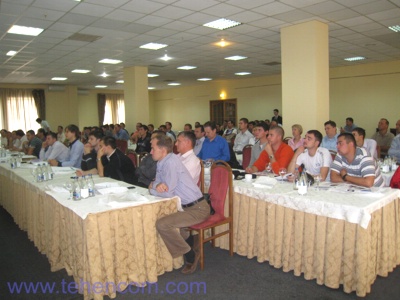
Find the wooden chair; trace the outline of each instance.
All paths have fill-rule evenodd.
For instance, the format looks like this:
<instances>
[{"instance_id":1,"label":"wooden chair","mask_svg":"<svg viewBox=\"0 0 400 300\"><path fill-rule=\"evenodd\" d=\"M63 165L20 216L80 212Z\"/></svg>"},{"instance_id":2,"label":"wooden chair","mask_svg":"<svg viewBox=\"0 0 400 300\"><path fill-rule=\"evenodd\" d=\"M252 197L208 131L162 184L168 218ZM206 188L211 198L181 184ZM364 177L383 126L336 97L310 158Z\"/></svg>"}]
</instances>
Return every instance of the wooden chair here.
<instances>
[{"instance_id":1,"label":"wooden chair","mask_svg":"<svg viewBox=\"0 0 400 300\"><path fill-rule=\"evenodd\" d=\"M379 145L376 146L377 157L378 159L381 158L381 149Z\"/></svg>"},{"instance_id":2,"label":"wooden chair","mask_svg":"<svg viewBox=\"0 0 400 300\"><path fill-rule=\"evenodd\" d=\"M210 215L204 222L192 226L188 229L199 232L200 256L200 265L202 271L204 268L204 243L211 241L214 248L215 246L215 239L227 234L229 235L229 250L230 256L233 256L233 195L232 174L232 170L226 162L220 160L215 162L214 162L211 168L211 181L209 189L210 200L216 214ZM215 228L225 224L229 225L228 229L218 233L215 232ZM225 202L228 201L229 207L228 216L225 216ZM211 235L205 239L204 233L207 229L211 229Z\"/></svg>"},{"instance_id":3,"label":"wooden chair","mask_svg":"<svg viewBox=\"0 0 400 300\"><path fill-rule=\"evenodd\" d=\"M288 144L288 142L291 138L292 140L292 137L285 137L283 140L284 143L287 144Z\"/></svg>"},{"instance_id":4,"label":"wooden chair","mask_svg":"<svg viewBox=\"0 0 400 300\"><path fill-rule=\"evenodd\" d=\"M252 145L248 144L243 148L242 157L242 165L243 169L245 169L247 168L249 164L251 159Z\"/></svg>"},{"instance_id":5,"label":"wooden chair","mask_svg":"<svg viewBox=\"0 0 400 300\"><path fill-rule=\"evenodd\" d=\"M136 169L138 166L138 159L136 153L132 150L128 150L126 155L130 158L133 163Z\"/></svg>"},{"instance_id":6,"label":"wooden chair","mask_svg":"<svg viewBox=\"0 0 400 300\"><path fill-rule=\"evenodd\" d=\"M199 180L197 185L198 185L202 193L204 194L204 165L202 160L200 159L199 158L200 164L200 166L201 168Z\"/></svg>"},{"instance_id":7,"label":"wooden chair","mask_svg":"<svg viewBox=\"0 0 400 300\"><path fill-rule=\"evenodd\" d=\"M128 144L126 140L117 139L116 141L116 145L119 150L125 154L127 154Z\"/></svg>"}]
</instances>

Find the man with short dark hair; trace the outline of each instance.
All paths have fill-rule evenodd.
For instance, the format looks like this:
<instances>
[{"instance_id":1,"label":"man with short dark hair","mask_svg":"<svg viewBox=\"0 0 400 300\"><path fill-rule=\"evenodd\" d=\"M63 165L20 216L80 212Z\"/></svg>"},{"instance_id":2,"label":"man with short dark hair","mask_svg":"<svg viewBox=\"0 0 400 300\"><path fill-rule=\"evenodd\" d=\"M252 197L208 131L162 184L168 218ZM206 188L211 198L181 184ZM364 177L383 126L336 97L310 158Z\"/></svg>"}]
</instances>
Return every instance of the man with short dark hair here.
<instances>
[{"instance_id":1,"label":"man with short dark hair","mask_svg":"<svg viewBox=\"0 0 400 300\"><path fill-rule=\"evenodd\" d=\"M42 126L40 127L44 129L46 133L50 131L50 127L48 122L45 120L40 119L42 118L37 118L36 121L38 123Z\"/></svg>"},{"instance_id":2,"label":"man with short dark hair","mask_svg":"<svg viewBox=\"0 0 400 300\"><path fill-rule=\"evenodd\" d=\"M36 137L37 136L42 142L46 141L46 136L47 134L43 128L39 128L37 131Z\"/></svg>"},{"instance_id":3,"label":"man with short dark hair","mask_svg":"<svg viewBox=\"0 0 400 300\"><path fill-rule=\"evenodd\" d=\"M117 148L116 143L116 138L107 136L101 139L99 149L97 153L97 167L98 173L100 177L109 177L113 179L123 181L131 184L135 184L135 168L132 161L122 152Z\"/></svg>"},{"instance_id":4,"label":"man with short dark hair","mask_svg":"<svg viewBox=\"0 0 400 300\"><path fill-rule=\"evenodd\" d=\"M123 130L121 126L119 124L115 124L114 129L114 137L115 139L124 140L128 141L130 137L126 130Z\"/></svg>"},{"instance_id":5,"label":"man with short dark hair","mask_svg":"<svg viewBox=\"0 0 400 300\"><path fill-rule=\"evenodd\" d=\"M151 124L146 125L148 126L148 132L151 136L153 134L154 130L154 126L155 125Z\"/></svg>"},{"instance_id":6,"label":"man with short dark hair","mask_svg":"<svg viewBox=\"0 0 400 300\"><path fill-rule=\"evenodd\" d=\"M365 139L366 131L362 128L358 127L354 129L353 128L352 133L355 138L357 147L364 147L373 158L378 159L377 154L377 144L375 140L371 139Z\"/></svg>"},{"instance_id":7,"label":"man with short dark hair","mask_svg":"<svg viewBox=\"0 0 400 300\"><path fill-rule=\"evenodd\" d=\"M246 118L241 118L239 122L239 132L236 136L233 147L233 151L236 153L242 153L244 146L250 144L250 141L253 137L252 133L248 131L248 119Z\"/></svg>"},{"instance_id":8,"label":"man with short dark hair","mask_svg":"<svg viewBox=\"0 0 400 300\"><path fill-rule=\"evenodd\" d=\"M332 158L330 152L325 148L319 147L322 140L322 134L317 130L309 130L306 135L304 141L304 145L298 147L289 165L288 170L289 173L294 173L295 168L299 168L302 164L305 166L307 172L312 175L321 175L321 181L329 180L329 169L332 162Z\"/></svg>"},{"instance_id":9,"label":"man with short dark hair","mask_svg":"<svg viewBox=\"0 0 400 300\"><path fill-rule=\"evenodd\" d=\"M176 136L174 132L172 130L172 123L170 122L165 122L166 130L166 132L167 136L171 137L174 141L176 140Z\"/></svg>"},{"instance_id":10,"label":"man with short dark hair","mask_svg":"<svg viewBox=\"0 0 400 300\"><path fill-rule=\"evenodd\" d=\"M367 187L384 187L384 181L381 175L379 168L372 157L368 154L366 149L357 147L355 139L353 135L349 133L343 133L338 136L337 143L337 155L331 165L331 170L330 174L332 182L346 182L357 185Z\"/></svg>"},{"instance_id":11,"label":"man with short dark hair","mask_svg":"<svg viewBox=\"0 0 400 300\"><path fill-rule=\"evenodd\" d=\"M188 123L187 122L184 126L184 131L192 131L192 125Z\"/></svg>"},{"instance_id":12,"label":"man with short dark hair","mask_svg":"<svg viewBox=\"0 0 400 300\"><path fill-rule=\"evenodd\" d=\"M135 152L140 154L141 153L146 152L150 153L151 149L151 141L150 143L151 138L150 134L148 132L148 127L145 125L140 125L138 132L137 146Z\"/></svg>"},{"instance_id":13,"label":"man with short dark hair","mask_svg":"<svg viewBox=\"0 0 400 300\"><path fill-rule=\"evenodd\" d=\"M321 147L328 149L328 150L336 152L337 151L336 146L337 139L338 135L337 132L336 123L330 120L326 122L325 121L324 126L326 135L323 139L321 145Z\"/></svg>"},{"instance_id":14,"label":"man with short dark hair","mask_svg":"<svg viewBox=\"0 0 400 300\"><path fill-rule=\"evenodd\" d=\"M33 155L39 158L40 151L42 146L42 140L41 140L36 136L34 131L32 130L28 130L26 134L28 141L27 147L25 148L24 149L25 154L32 155Z\"/></svg>"},{"instance_id":15,"label":"man with short dark hair","mask_svg":"<svg viewBox=\"0 0 400 300\"><path fill-rule=\"evenodd\" d=\"M65 132L66 138L69 142L69 156L67 160L60 161L53 159L49 160L49 164L53 166L71 167L80 168L83 152L84 146L80 140L79 141L80 135L80 130L75 124L71 124L66 127Z\"/></svg>"},{"instance_id":16,"label":"man with short dark hair","mask_svg":"<svg viewBox=\"0 0 400 300\"><path fill-rule=\"evenodd\" d=\"M357 125L354 124L354 122L353 118L349 117L347 118L346 119L346 124L343 128L342 127L340 131L341 133L345 132L352 133L355 128L357 128Z\"/></svg>"},{"instance_id":17,"label":"man with short dark hair","mask_svg":"<svg viewBox=\"0 0 400 300\"><path fill-rule=\"evenodd\" d=\"M97 153L100 147L100 142L104 135L102 130L96 130L89 133L88 138L88 142L84 146L84 154L82 158L81 165L81 170L77 170L77 175L80 176L90 174L98 174L97 165Z\"/></svg>"},{"instance_id":18,"label":"man with short dark hair","mask_svg":"<svg viewBox=\"0 0 400 300\"><path fill-rule=\"evenodd\" d=\"M196 140L195 134L191 131L183 131L178 134L177 139L175 144L177 148L178 154L177 155L180 159L189 172L195 184L199 182L200 173L201 169L199 158L195 154L193 150Z\"/></svg>"},{"instance_id":19,"label":"man with short dark hair","mask_svg":"<svg viewBox=\"0 0 400 300\"><path fill-rule=\"evenodd\" d=\"M24 131L20 129L16 131L15 130L15 135L13 130L13 133L12 131L13 139L14 139L13 146L10 150L23 152L24 151L23 149L27 147L28 141L27 137L24 132Z\"/></svg>"},{"instance_id":20,"label":"man with short dark hair","mask_svg":"<svg viewBox=\"0 0 400 300\"><path fill-rule=\"evenodd\" d=\"M257 160L264 149L268 141L267 137L269 132L269 127L266 123L262 122L255 126L256 131L255 132L256 141L252 148L251 158L250 162L248 166L249 170L251 170L251 168L256 160Z\"/></svg>"},{"instance_id":21,"label":"man with short dark hair","mask_svg":"<svg viewBox=\"0 0 400 300\"><path fill-rule=\"evenodd\" d=\"M47 161L53 159L60 161L62 161L68 159L69 155L69 151L67 147L62 143L57 140L57 134L53 132L49 132L46 137L46 141L42 143L42 146L39 154L39 158L44 161Z\"/></svg>"},{"instance_id":22,"label":"man with short dark hair","mask_svg":"<svg viewBox=\"0 0 400 300\"><path fill-rule=\"evenodd\" d=\"M237 130L238 129L234 128L234 122L231 120L230 119L227 123L227 127L224 131L223 135L221 136L229 143L231 143L232 139L236 136L237 132Z\"/></svg>"},{"instance_id":23,"label":"man with short dark hair","mask_svg":"<svg viewBox=\"0 0 400 300\"><path fill-rule=\"evenodd\" d=\"M195 128L194 132L196 139L196 143L194 148L194 152L197 156L199 154L202 148L203 143L205 139L205 134L203 125L196 125Z\"/></svg>"},{"instance_id":24,"label":"man with short dark hair","mask_svg":"<svg viewBox=\"0 0 400 300\"><path fill-rule=\"evenodd\" d=\"M198 155L199 159L205 160L210 159L217 160L230 161L230 154L229 147L227 141L216 133L216 127L214 122L207 122L203 125L206 137L203 143L202 147Z\"/></svg>"},{"instance_id":25,"label":"man with short dark hair","mask_svg":"<svg viewBox=\"0 0 400 300\"><path fill-rule=\"evenodd\" d=\"M282 126L283 122L282 116L279 115L279 111L278 109L274 109L273 112L274 115L273 116L272 115L271 122L274 121L276 122L278 126ZM269 126L272 127L272 126L273 125Z\"/></svg>"},{"instance_id":26,"label":"man with short dark hair","mask_svg":"<svg viewBox=\"0 0 400 300\"><path fill-rule=\"evenodd\" d=\"M381 118L378 124L378 131L374 133L374 134L371 138L377 142L377 143L380 147L381 152L381 156L387 155L387 153L391 145L394 135L390 132L389 127L389 122L386 118Z\"/></svg>"},{"instance_id":27,"label":"man with short dark hair","mask_svg":"<svg viewBox=\"0 0 400 300\"><path fill-rule=\"evenodd\" d=\"M208 218L210 212L210 208L207 202L204 198L198 186L194 182L189 172L178 157L172 153L173 146L173 142L171 138L163 135L157 135L151 140L152 148L151 152L153 159L157 161L157 171L155 180L149 185L149 190L152 195L168 198L173 197L179 197L181 201L181 207L178 212L161 218L156 221L156 228L164 242L172 257L176 258L184 255L186 264L181 272L185 274L191 274L196 270L200 256L197 247L194 246L194 238L186 228L204 221Z\"/></svg>"}]
</instances>

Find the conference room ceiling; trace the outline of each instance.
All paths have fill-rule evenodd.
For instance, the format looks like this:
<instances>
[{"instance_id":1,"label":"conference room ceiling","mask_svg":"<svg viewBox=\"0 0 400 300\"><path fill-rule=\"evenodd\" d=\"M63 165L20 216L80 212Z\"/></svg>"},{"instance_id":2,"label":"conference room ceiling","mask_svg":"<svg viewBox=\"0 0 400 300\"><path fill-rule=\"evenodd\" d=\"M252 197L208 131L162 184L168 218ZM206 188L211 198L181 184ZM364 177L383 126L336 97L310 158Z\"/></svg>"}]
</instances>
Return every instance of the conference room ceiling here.
<instances>
[{"instance_id":1,"label":"conference room ceiling","mask_svg":"<svg viewBox=\"0 0 400 300\"><path fill-rule=\"evenodd\" d=\"M123 85L115 82L123 79L123 69L132 66L148 66L148 72L160 75L149 79L149 85L159 90L172 87L167 84L175 81L183 87L203 84L198 78L211 78L215 80L235 79L280 74L281 68L280 30L284 27L316 19L329 25L329 62L332 67L396 60L400 59L400 33L389 30L389 26L400 25L400 0L221 0L86 0L79 2L72 0L2 0L0 5L0 83L63 85L74 85L81 89L92 89L97 85L105 85L110 89L123 89ZM44 28L43 32L36 37L6 33L14 25ZM209 28L202 25L221 18L237 21L242 25L223 30ZM138 47L150 42L168 44L165 48L158 50L146 50ZM103 58L117 59L123 62L114 65L98 63ZM244 56L248 59L233 61L223 58L236 55ZM363 56L366 60L349 62L343 58ZM86 69L91 71L86 74L70 73L75 69ZM222 39L231 44L223 48L215 44ZM180 70L176 68L185 65L198 67L191 70ZM67 77L66 81L53 81L52 77ZM169 62L159 59L166 54L172 58ZM5 55L11 50L18 51L13 57ZM236 72L251 72L246 76L237 76ZM105 78L98 76L104 72L110 75Z\"/></svg>"}]
</instances>

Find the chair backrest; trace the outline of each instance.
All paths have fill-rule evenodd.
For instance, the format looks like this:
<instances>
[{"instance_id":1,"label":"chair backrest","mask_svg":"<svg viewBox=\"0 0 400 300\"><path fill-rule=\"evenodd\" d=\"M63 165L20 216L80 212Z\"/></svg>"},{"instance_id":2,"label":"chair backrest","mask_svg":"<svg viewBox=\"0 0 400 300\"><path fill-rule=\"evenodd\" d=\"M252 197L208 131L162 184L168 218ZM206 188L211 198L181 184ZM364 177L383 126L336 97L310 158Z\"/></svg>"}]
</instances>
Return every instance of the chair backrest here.
<instances>
[{"instance_id":1,"label":"chair backrest","mask_svg":"<svg viewBox=\"0 0 400 300\"><path fill-rule=\"evenodd\" d=\"M137 156L136 153L132 150L128 150L127 156L130 158L133 163L136 169L138 166Z\"/></svg>"},{"instance_id":2,"label":"chair backrest","mask_svg":"<svg viewBox=\"0 0 400 300\"><path fill-rule=\"evenodd\" d=\"M203 194L204 194L204 164L202 160L200 158L199 160L201 169L200 172L199 180L197 184Z\"/></svg>"},{"instance_id":3,"label":"chair backrest","mask_svg":"<svg viewBox=\"0 0 400 300\"><path fill-rule=\"evenodd\" d=\"M288 144L288 141L293 137L285 137L283 140L284 143Z\"/></svg>"},{"instance_id":4,"label":"chair backrest","mask_svg":"<svg viewBox=\"0 0 400 300\"><path fill-rule=\"evenodd\" d=\"M393 188L400 189L400 167L398 167L392 177L390 183L390 187Z\"/></svg>"},{"instance_id":5,"label":"chair backrest","mask_svg":"<svg viewBox=\"0 0 400 300\"><path fill-rule=\"evenodd\" d=\"M242 161L242 165L243 169L245 169L247 168L249 164L251 159L252 145L248 144L243 149L242 154L243 156Z\"/></svg>"},{"instance_id":6,"label":"chair backrest","mask_svg":"<svg viewBox=\"0 0 400 300\"><path fill-rule=\"evenodd\" d=\"M332 160L336 160L335 159L337 152L332 150L329 150L330 154L331 154Z\"/></svg>"},{"instance_id":7,"label":"chair backrest","mask_svg":"<svg viewBox=\"0 0 400 300\"><path fill-rule=\"evenodd\" d=\"M233 205L232 201L233 197L232 178L232 170L230 166L225 162L220 160L213 163L211 167L211 178L209 190L209 193L212 206L216 213L223 216L224 212L225 202L227 194L228 192L229 200L229 211L230 217L232 214L232 209Z\"/></svg>"},{"instance_id":8,"label":"chair backrest","mask_svg":"<svg viewBox=\"0 0 400 300\"><path fill-rule=\"evenodd\" d=\"M127 153L128 145L126 140L117 139L116 141L116 145L118 149L125 154Z\"/></svg>"},{"instance_id":9,"label":"chair backrest","mask_svg":"<svg viewBox=\"0 0 400 300\"><path fill-rule=\"evenodd\" d=\"M380 145L377 145L376 148L377 155L377 159L381 158L381 149Z\"/></svg>"}]
</instances>

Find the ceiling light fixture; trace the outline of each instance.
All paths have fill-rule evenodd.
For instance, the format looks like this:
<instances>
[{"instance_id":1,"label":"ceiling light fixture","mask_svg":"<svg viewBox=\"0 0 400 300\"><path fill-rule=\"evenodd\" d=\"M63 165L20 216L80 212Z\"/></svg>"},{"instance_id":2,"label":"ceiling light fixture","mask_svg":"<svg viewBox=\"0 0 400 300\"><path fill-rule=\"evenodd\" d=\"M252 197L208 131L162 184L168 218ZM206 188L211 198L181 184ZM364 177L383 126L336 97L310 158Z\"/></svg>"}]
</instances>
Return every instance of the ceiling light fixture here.
<instances>
[{"instance_id":1,"label":"ceiling light fixture","mask_svg":"<svg viewBox=\"0 0 400 300\"><path fill-rule=\"evenodd\" d=\"M108 86L106 85L96 85L95 88L105 88Z\"/></svg>"},{"instance_id":2,"label":"ceiling light fixture","mask_svg":"<svg viewBox=\"0 0 400 300\"><path fill-rule=\"evenodd\" d=\"M158 77L160 75L158 74L148 74L147 76L150 78L154 77Z\"/></svg>"},{"instance_id":3,"label":"ceiling light fixture","mask_svg":"<svg viewBox=\"0 0 400 300\"><path fill-rule=\"evenodd\" d=\"M236 56L225 57L226 60L235 60L233 61L241 60L249 58L247 57L238 55L234 55Z\"/></svg>"},{"instance_id":4,"label":"ceiling light fixture","mask_svg":"<svg viewBox=\"0 0 400 300\"><path fill-rule=\"evenodd\" d=\"M400 32L400 25L395 25L393 26L392 26L387 27L391 30L395 32Z\"/></svg>"},{"instance_id":5,"label":"ceiling light fixture","mask_svg":"<svg viewBox=\"0 0 400 300\"><path fill-rule=\"evenodd\" d=\"M172 57L169 57L166 53L164 56L160 58L161 60L168 61L172 59Z\"/></svg>"},{"instance_id":6,"label":"ceiling light fixture","mask_svg":"<svg viewBox=\"0 0 400 300\"><path fill-rule=\"evenodd\" d=\"M248 72L238 72L234 74L240 76L250 75L252 73Z\"/></svg>"},{"instance_id":7,"label":"ceiling light fixture","mask_svg":"<svg viewBox=\"0 0 400 300\"><path fill-rule=\"evenodd\" d=\"M185 70L189 70L197 68L196 66L181 66L176 69Z\"/></svg>"},{"instance_id":8,"label":"ceiling light fixture","mask_svg":"<svg viewBox=\"0 0 400 300\"><path fill-rule=\"evenodd\" d=\"M111 59L106 58L99 61L99 63L113 64L117 64L122 62L121 60Z\"/></svg>"},{"instance_id":9,"label":"ceiling light fixture","mask_svg":"<svg viewBox=\"0 0 400 300\"><path fill-rule=\"evenodd\" d=\"M171 82L173 83L169 83L168 85L173 86L178 86L182 84L175 82Z\"/></svg>"},{"instance_id":10,"label":"ceiling light fixture","mask_svg":"<svg viewBox=\"0 0 400 300\"><path fill-rule=\"evenodd\" d=\"M154 90L156 88L154 87L148 87L148 90Z\"/></svg>"},{"instance_id":11,"label":"ceiling light fixture","mask_svg":"<svg viewBox=\"0 0 400 300\"><path fill-rule=\"evenodd\" d=\"M85 74L90 72L90 70L80 69L75 69L70 72L74 73L78 73Z\"/></svg>"},{"instance_id":12,"label":"ceiling light fixture","mask_svg":"<svg viewBox=\"0 0 400 300\"><path fill-rule=\"evenodd\" d=\"M143 45L138 48L140 48L144 49L157 50L164 48L168 46L167 44L153 43L150 43Z\"/></svg>"},{"instance_id":13,"label":"ceiling light fixture","mask_svg":"<svg viewBox=\"0 0 400 300\"><path fill-rule=\"evenodd\" d=\"M54 77L52 78L51 79L51 80L58 81L64 81L68 79L65 77Z\"/></svg>"},{"instance_id":14,"label":"ceiling light fixture","mask_svg":"<svg viewBox=\"0 0 400 300\"><path fill-rule=\"evenodd\" d=\"M200 81L209 81L213 79L211 78L200 78L196 80Z\"/></svg>"},{"instance_id":15,"label":"ceiling light fixture","mask_svg":"<svg viewBox=\"0 0 400 300\"><path fill-rule=\"evenodd\" d=\"M346 58L343 60L350 61L354 61L363 60L367 58L360 56L355 56L357 57L352 57Z\"/></svg>"},{"instance_id":16,"label":"ceiling light fixture","mask_svg":"<svg viewBox=\"0 0 400 300\"><path fill-rule=\"evenodd\" d=\"M98 75L104 78L108 77L110 75L105 72L104 72L101 74Z\"/></svg>"},{"instance_id":17,"label":"ceiling light fixture","mask_svg":"<svg viewBox=\"0 0 400 300\"><path fill-rule=\"evenodd\" d=\"M123 84L124 82L124 80L117 80L116 83Z\"/></svg>"},{"instance_id":18,"label":"ceiling light fixture","mask_svg":"<svg viewBox=\"0 0 400 300\"><path fill-rule=\"evenodd\" d=\"M219 47L224 47L229 45L232 44L228 42L223 39L221 39L221 41L216 43L216 45L221 46Z\"/></svg>"},{"instance_id":19,"label":"ceiling light fixture","mask_svg":"<svg viewBox=\"0 0 400 300\"><path fill-rule=\"evenodd\" d=\"M45 29L40 28L30 27L15 25L13 25L8 31L8 33L15 34L25 35L32 36L37 36Z\"/></svg>"},{"instance_id":20,"label":"ceiling light fixture","mask_svg":"<svg viewBox=\"0 0 400 300\"><path fill-rule=\"evenodd\" d=\"M227 19L222 18L205 24L203 24L203 26L212 28L222 30L229 28L235 27L236 26L241 25L241 23L236 21L234 21Z\"/></svg>"},{"instance_id":21,"label":"ceiling light fixture","mask_svg":"<svg viewBox=\"0 0 400 300\"><path fill-rule=\"evenodd\" d=\"M9 51L5 54L8 56L13 56L17 54L19 52L12 50Z\"/></svg>"}]
</instances>

